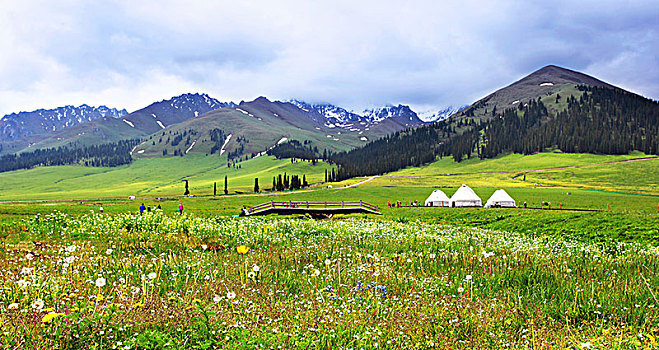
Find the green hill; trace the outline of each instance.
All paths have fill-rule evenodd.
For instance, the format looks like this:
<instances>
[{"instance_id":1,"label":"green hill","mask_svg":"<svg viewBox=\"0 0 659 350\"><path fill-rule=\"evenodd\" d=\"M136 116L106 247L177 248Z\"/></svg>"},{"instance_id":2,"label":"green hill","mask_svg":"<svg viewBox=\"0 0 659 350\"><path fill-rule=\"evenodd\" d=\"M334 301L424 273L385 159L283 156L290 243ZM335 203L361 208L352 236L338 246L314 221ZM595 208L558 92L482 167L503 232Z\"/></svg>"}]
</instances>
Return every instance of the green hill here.
<instances>
[{"instance_id":1,"label":"green hill","mask_svg":"<svg viewBox=\"0 0 659 350\"><path fill-rule=\"evenodd\" d=\"M659 103L609 85L587 75L553 66L548 66L511 85L488 96L447 120L389 136L371 143L361 148L334 155L331 160L340 165L339 178L380 174L432 162L439 158L450 157L459 162L475 157L482 159L493 158L506 153L530 154L558 149L570 153L625 154L636 150L651 154L659 154Z\"/></svg>"}]
</instances>

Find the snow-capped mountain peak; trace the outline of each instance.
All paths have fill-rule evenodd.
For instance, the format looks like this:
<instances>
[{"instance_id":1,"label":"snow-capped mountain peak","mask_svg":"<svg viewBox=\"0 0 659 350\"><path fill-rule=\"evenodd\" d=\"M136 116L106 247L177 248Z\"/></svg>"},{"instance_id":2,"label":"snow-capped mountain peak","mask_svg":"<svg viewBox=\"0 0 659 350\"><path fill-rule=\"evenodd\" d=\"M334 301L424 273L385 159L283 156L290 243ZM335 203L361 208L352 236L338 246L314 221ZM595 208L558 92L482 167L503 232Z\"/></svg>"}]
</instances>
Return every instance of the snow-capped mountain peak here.
<instances>
[{"instance_id":1,"label":"snow-capped mountain peak","mask_svg":"<svg viewBox=\"0 0 659 350\"><path fill-rule=\"evenodd\" d=\"M468 105L464 105L459 107L456 107L451 105L451 106L446 107L438 110L434 109L430 109L422 111L417 113L418 117L425 122L433 122L443 120L464 109L468 107Z\"/></svg>"},{"instance_id":2,"label":"snow-capped mountain peak","mask_svg":"<svg viewBox=\"0 0 659 350\"><path fill-rule=\"evenodd\" d=\"M39 109L34 111L14 113L4 116L0 121L0 140L16 140L27 136L34 135L61 130L75 125L106 117L120 118L126 115L127 111L124 109L111 108L104 106L95 107L84 104L77 107L69 105L52 109Z\"/></svg>"}]
</instances>

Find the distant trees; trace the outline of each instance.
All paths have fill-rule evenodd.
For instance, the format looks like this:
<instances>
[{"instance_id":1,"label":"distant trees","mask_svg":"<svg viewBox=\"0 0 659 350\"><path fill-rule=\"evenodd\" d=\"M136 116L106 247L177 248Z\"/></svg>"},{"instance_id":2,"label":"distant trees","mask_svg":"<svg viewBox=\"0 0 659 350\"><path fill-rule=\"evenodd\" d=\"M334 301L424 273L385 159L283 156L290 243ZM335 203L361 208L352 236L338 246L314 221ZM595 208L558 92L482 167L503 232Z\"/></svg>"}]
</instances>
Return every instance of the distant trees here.
<instances>
[{"instance_id":1,"label":"distant trees","mask_svg":"<svg viewBox=\"0 0 659 350\"><path fill-rule=\"evenodd\" d=\"M285 173L273 177L273 186L272 190L282 191L285 190L291 190L300 189L304 187L308 187L309 185L306 180L306 175L303 175L303 179L300 179L299 175L292 175L290 176Z\"/></svg>"},{"instance_id":2,"label":"distant trees","mask_svg":"<svg viewBox=\"0 0 659 350\"><path fill-rule=\"evenodd\" d=\"M268 155L274 156L278 159L289 158L293 158L311 160L315 163L316 160L322 157L317 147L311 147L311 140L305 140L303 144L296 140L290 140L287 142L279 144L267 152ZM327 154L326 150L324 154Z\"/></svg>"},{"instance_id":3,"label":"distant trees","mask_svg":"<svg viewBox=\"0 0 659 350\"><path fill-rule=\"evenodd\" d=\"M184 196L188 196L190 193L189 191L188 180L183 180L185 183L185 189Z\"/></svg>"},{"instance_id":4,"label":"distant trees","mask_svg":"<svg viewBox=\"0 0 659 350\"><path fill-rule=\"evenodd\" d=\"M0 172L22 169L28 169L36 166L79 165L101 167L114 167L132 163L132 158L130 153L133 147L140 143L140 139L132 139L98 145L74 148L65 146L55 148L39 149L33 151L7 155L0 157Z\"/></svg>"}]
</instances>

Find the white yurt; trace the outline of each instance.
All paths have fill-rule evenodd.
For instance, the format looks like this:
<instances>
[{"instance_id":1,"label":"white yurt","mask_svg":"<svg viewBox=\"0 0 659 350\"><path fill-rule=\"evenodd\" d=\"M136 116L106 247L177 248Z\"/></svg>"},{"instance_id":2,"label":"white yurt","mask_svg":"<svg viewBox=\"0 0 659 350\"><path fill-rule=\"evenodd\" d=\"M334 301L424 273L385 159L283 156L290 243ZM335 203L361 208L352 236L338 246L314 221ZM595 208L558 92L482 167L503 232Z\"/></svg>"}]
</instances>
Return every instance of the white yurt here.
<instances>
[{"instance_id":1,"label":"white yurt","mask_svg":"<svg viewBox=\"0 0 659 350\"><path fill-rule=\"evenodd\" d=\"M475 193L471 188L464 184L453 194L453 195L450 199L450 207L478 207L482 206L482 202L480 198Z\"/></svg>"},{"instance_id":2,"label":"white yurt","mask_svg":"<svg viewBox=\"0 0 659 350\"><path fill-rule=\"evenodd\" d=\"M489 198L484 207L486 208L497 207L513 208L517 207L516 202L505 190L501 189L495 191L491 197Z\"/></svg>"},{"instance_id":3,"label":"white yurt","mask_svg":"<svg viewBox=\"0 0 659 350\"><path fill-rule=\"evenodd\" d=\"M450 199L449 198L443 191L439 190L434 190L430 195L425 201L425 206L431 206L436 207L443 206L445 207L449 206Z\"/></svg>"}]
</instances>

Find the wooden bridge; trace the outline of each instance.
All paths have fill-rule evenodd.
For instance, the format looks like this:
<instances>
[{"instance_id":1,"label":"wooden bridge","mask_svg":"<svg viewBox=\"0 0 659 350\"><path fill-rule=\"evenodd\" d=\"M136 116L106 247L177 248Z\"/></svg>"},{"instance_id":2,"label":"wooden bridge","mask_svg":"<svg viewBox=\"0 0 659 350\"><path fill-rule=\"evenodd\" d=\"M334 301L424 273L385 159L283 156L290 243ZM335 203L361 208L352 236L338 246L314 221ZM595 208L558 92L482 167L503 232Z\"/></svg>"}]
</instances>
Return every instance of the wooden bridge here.
<instances>
[{"instance_id":1,"label":"wooden bridge","mask_svg":"<svg viewBox=\"0 0 659 350\"><path fill-rule=\"evenodd\" d=\"M242 210L241 216L247 216L266 215L275 213L281 215L308 214L315 218L328 218L335 214L342 214L361 213L382 215L378 206L367 203L360 200L360 201L324 202L294 201L272 201Z\"/></svg>"}]
</instances>

